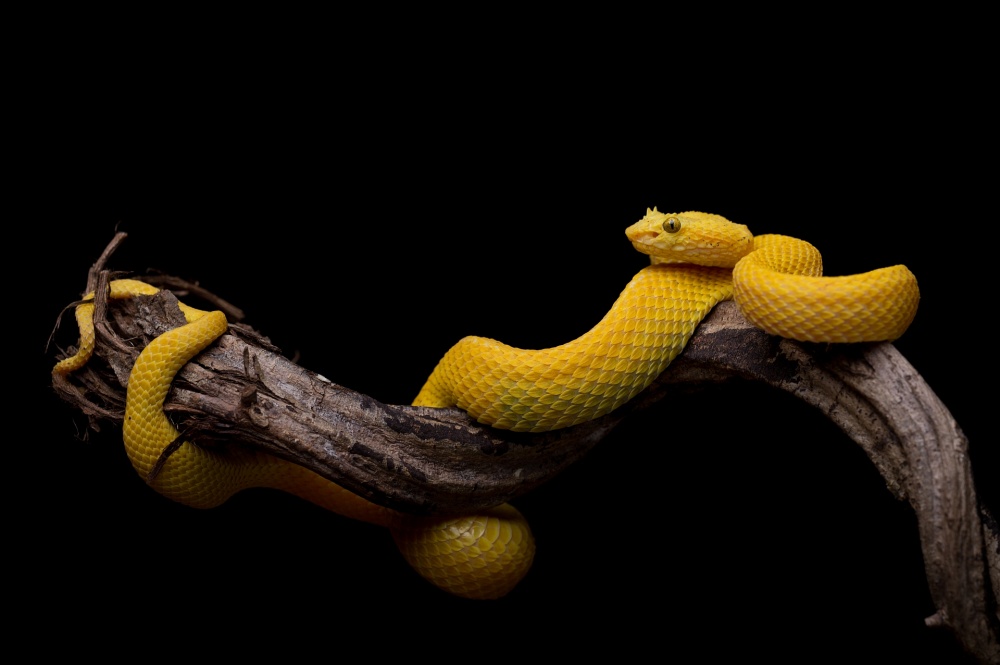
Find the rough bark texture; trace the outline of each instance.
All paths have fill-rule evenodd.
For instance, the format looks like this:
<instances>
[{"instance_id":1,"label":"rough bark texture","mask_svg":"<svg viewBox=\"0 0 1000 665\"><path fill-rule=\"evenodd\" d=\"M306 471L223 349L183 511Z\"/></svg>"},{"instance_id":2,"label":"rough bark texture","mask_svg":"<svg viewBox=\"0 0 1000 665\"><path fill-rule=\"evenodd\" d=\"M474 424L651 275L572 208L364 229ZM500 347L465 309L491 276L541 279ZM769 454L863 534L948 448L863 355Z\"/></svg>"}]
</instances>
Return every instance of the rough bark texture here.
<instances>
[{"instance_id":1,"label":"rough bark texture","mask_svg":"<svg viewBox=\"0 0 1000 665\"><path fill-rule=\"evenodd\" d=\"M964 434L927 384L891 344L815 346L772 337L748 325L732 303L723 303L704 321L686 349L667 372L630 404L599 420L557 432L535 435L515 434L480 426L459 410L387 405L338 385L286 359L261 336L240 323L180 372L166 407L187 436L201 445L255 445L304 465L375 502L415 513L439 513L494 505L522 495L550 479L587 452L629 414L647 408L673 392L731 380L759 381L788 392L816 407L863 448L896 498L907 501L916 514L929 588L939 611L926 622L949 628L965 648L983 663L1000 663L1000 618L996 600L1000 591L1000 533L996 522L978 502ZM121 423L128 372L137 354L148 340L183 321L171 293L104 305L98 298L98 358L68 378L53 377L57 393L95 419ZM91 276L99 294L108 275L95 272ZM220 302L234 320L239 311Z\"/></svg>"}]
</instances>

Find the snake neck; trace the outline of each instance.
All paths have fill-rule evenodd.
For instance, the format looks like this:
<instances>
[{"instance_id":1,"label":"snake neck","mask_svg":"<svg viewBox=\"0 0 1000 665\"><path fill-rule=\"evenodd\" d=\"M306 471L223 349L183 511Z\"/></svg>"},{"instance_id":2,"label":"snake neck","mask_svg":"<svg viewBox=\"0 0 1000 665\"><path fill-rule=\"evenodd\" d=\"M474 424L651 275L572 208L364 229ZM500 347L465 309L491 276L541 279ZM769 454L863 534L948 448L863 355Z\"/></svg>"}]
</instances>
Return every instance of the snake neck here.
<instances>
[{"instance_id":1,"label":"snake neck","mask_svg":"<svg viewBox=\"0 0 1000 665\"><path fill-rule=\"evenodd\" d=\"M702 319L717 302L733 297L731 270L727 268L659 264L646 267L634 276L604 318L586 334L566 344L542 350L519 349L485 337L465 337L446 353L412 404L438 407L457 406L469 412L477 421L499 428L520 431L546 431L575 425L604 415L628 401L651 382L681 352Z\"/></svg>"}]
</instances>

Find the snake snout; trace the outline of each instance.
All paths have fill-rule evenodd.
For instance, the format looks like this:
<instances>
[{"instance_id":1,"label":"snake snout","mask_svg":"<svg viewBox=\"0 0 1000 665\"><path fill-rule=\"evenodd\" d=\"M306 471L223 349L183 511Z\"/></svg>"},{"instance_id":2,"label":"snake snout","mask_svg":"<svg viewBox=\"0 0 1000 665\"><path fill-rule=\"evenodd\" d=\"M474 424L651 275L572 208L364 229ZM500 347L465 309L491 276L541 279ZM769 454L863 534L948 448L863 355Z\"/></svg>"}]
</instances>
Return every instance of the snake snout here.
<instances>
[{"instance_id":1,"label":"snake snout","mask_svg":"<svg viewBox=\"0 0 1000 665\"><path fill-rule=\"evenodd\" d=\"M639 231L629 235L629 239L634 243L651 244L659 235L658 233L650 231Z\"/></svg>"},{"instance_id":2,"label":"snake snout","mask_svg":"<svg viewBox=\"0 0 1000 665\"><path fill-rule=\"evenodd\" d=\"M641 253L649 255L653 255L657 249L655 245L651 242L649 238L643 239L632 238L631 242L634 248ZM651 237L655 238L655 235Z\"/></svg>"}]
</instances>

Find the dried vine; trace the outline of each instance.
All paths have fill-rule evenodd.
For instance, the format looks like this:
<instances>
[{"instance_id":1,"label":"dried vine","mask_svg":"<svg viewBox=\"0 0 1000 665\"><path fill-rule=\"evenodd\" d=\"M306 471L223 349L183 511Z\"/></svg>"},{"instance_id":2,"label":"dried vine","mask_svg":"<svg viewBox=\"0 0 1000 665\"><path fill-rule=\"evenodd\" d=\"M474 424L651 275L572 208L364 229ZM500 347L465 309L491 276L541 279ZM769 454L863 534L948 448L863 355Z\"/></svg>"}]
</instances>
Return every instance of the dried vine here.
<instances>
[{"instance_id":1,"label":"dried vine","mask_svg":"<svg viewBox=\"0 0 1000 665\"><path fill-rule=\"evenodd\" d=\"M254 445L303 465L373 501L404 511L428 513L470 510L511 500L545 483L581 457L630 414L649 408L672 392L732 380L759 381L789 393L821 410L864 450L895 497L908 502L916 514L930 593L938 609L927 625L945 626L980 662L999 663L1000 528L977 499L965 435L922 378L891 344L829 346L804 344L772 337L749 325L731 303L721 303L700 326L685 351L659 379L630 404L603 418L569 429L537 435L514 434L480 426L459 410L387 405L333 383L283 357L263 336L237 322L218 342L181 371L166 405L187 436L200 445ZM98 335L97 359L71 377L52 377L56 393L94 419L121 423L128 373L140 349L153 337L184 322L169 291L154 296L110 303L98 296L95 313ZM116 237L91 271L89 288L102 295L111 276L102 268L122 237ZM235 321L242 315L237 308L202 292ZM188 291L193 285L163 276L158 285Z\"/></svg>"}]
</instances>

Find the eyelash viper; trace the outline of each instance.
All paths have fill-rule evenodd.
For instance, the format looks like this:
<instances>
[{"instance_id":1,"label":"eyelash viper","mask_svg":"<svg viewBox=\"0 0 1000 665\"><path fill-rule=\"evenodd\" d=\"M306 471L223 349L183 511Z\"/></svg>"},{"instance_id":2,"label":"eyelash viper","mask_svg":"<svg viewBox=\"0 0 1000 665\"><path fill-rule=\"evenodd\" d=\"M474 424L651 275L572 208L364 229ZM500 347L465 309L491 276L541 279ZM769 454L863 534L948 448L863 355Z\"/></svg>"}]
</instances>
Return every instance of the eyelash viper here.
<instances>
[{"instance_id":1,"label":"eyelash viper","mask_svg":"<svg viewBox=\"0 0 1000 665\"><path fill-rule=\"evenodd\" d=\"M464 337L445 354L412 403L416 406L460 407L481 423L510 430L539 432L570 426L607 414L639 393L680 353L704 316L720 301L733 298L748 321L772 334L808 342L892 341L902 335L915 316L920 295L914 275L903 265L845 277L823 277L821 254L810 244L784 235L752 236L747 228L712 214L696 212L665 214L653 209L625 231L636 250L651 256L651 264L637 273L602 320L588 332L567 344L540 350L519 349L482 337ZM185 441L165 459L149 484L160 494L191 507L214 508L245 487L270 487L290 492L344 516L386 526L407 562L431 583L457 596L485 599L501 597L513 589L531 567L536 546L525 518L509 503L470 516L422 517L404 515L368 501L302 467L255 450L206 449ZM123 436L127 454L136 471L145 479L179 434L161 410L174 374L229 328L224 315L179 304L188 323L155 338L139 355L128 380ZM52 372L65 375L85 365L94 350L93 302L83 302L74 311L81 336L76 354L57 362ZM111 281L111 299L155 294L158 289L138 280Z\"/></svg>"}]
</instances>

